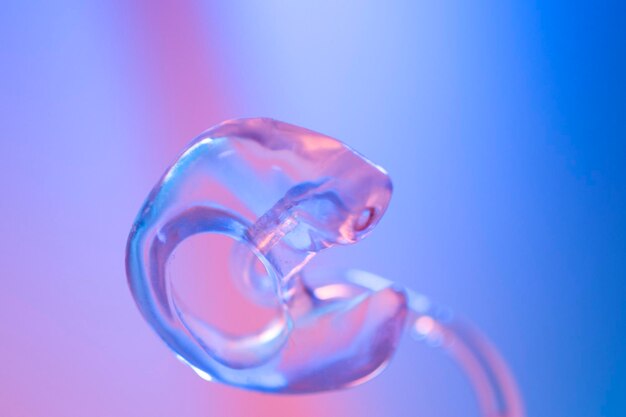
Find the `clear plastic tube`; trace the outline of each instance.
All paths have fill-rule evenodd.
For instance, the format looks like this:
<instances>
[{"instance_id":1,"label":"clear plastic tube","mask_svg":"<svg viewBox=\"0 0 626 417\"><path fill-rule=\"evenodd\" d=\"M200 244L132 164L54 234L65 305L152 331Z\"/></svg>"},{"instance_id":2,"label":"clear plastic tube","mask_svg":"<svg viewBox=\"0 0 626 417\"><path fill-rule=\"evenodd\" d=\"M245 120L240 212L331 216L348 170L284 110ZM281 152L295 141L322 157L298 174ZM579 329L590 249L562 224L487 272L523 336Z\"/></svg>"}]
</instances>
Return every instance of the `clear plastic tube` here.
<instances>
[{"instance_id":1,"label":"clear plastic tube","mask_svg":"<svg viewBox=\"0 0 626 417\"><path fill-rule=\"evenodd\" d=\"M474 326L464 321L447 314L438 313L438 309L429 307L425 297L412 293L409 298L410 314L408 318L411 333L416 339L421 340L432 346L444 349L456 362L464 372L473 387L482 415L486 417L525 417L522 399L516 382L506 363L494 345Z\"/></svg>"}]
</instances>

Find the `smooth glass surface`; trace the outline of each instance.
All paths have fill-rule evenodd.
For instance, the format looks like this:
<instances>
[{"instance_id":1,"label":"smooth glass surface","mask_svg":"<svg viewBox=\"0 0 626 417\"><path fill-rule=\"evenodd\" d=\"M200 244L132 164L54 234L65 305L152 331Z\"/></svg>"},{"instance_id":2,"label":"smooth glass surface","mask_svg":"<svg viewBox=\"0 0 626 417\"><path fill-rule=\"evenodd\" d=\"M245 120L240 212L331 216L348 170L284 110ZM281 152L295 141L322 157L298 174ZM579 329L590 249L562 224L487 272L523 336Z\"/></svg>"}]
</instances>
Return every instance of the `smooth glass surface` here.
<instances>
[{"instance_id":1,"label":"smooth glass surface","mask_svg":"<svg viewBox=\"0 0 626 417\"><path fill-rule=\"evenodd\" d=\"M371 231L387 208L391 194L391 182L384 171L339 141L305 129L268 119L243 119L224 122L195 139L168 170L150 194L137 218L128 241L127 270L131 290L143 315L172 350L203 377L251 389L284 392L314 392L351 386L367 380L385 365L394 351L404 328L407 306L405 292L387 283L374 285L365 280L351 280L341 274L314 280L308 279L304 267L315 254L325 248L357 242ZM226 235L236 242L229 258L214 266L206 280L236 279L238 288L250 299L271 313L262 328L246 334L232 334L198 317L178 294L168 271L169 261L179 245L189 237L208 233Z\"/></svg>"},{"instance_id":2,"label":"smooth glass surface","mask_svg":"<svg viewBox=\"0 0 626 417\"><path fill-rule=\"evenodd\" d=\"M351 270L341 272L304 268L317 252L335 245L356 243L375 226L388 207L392 185L385 172L337 140L294 126L268 119L244 119L225 122L195 138L151 192L134 225L128 241L127 268L130 287L145 318L175 353L201 377L253 390L290 393L327 391L358 385L376 376L390 360L405 329L433 346L443 346L459 363L472 383L484 416L524 417L523 406L516 384L503 359L485 338L470 326L441 317L424 296L395 287L391 281L363 271ZM229 280L235 280L235 289L258 308L246 311L243 300L234 307L248 317L245 322L261 321L262 325L237 333L228 330L229 315L215 310L211 318L201 314L203 303L211 303L210 293L226 294ZM196 283L187 277L192 271L172 272L174 258L183 254L182 245L199 236L212 234L229 237L233 242L202 247L195 255L209 260L208 268ZM207 299L193 309L180 277ZM206 280L218 281L209 291Z\"/></svg>"}]
</instances>

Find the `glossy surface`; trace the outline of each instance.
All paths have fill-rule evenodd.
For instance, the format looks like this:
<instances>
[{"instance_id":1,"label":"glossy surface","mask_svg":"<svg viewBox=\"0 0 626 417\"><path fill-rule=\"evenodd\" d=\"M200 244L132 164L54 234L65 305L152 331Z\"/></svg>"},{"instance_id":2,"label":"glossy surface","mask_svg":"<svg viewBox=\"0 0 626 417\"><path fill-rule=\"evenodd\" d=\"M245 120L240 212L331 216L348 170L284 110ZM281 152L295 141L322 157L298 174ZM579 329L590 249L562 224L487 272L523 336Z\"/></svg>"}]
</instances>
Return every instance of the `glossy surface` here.
<instances>
[{"instance_id":1,"label":"glossy surface","mask_svg":"<svg viewBox=\"0 0 626 417\"><path fill-rule=\"evenodd\" d=\"M153 190L141 210L128 240L127 269L130 287L144 316L165 342L187 363L204 377L251 389L286 392L309 392L335 389L360 383L372 376L389 360L403 331L406 314L405 292L388 284L382 286L358 284L342 276L326 277L321 285L303 278L307 262L320 250L339 244L351 244L363 238L377 223L387 208L391 194L391 183L385 172L337 140L305 129L268 119L240 119L226 122L204 133L190 144ZM174 289L167 271L170 258L181 243L192 236L207 233L226 235L236 241L228 263L238 287L249 298L271 312L264 326L256 331L237 335L222 330L194 314ZM223 265L215 265L206 279L226 280Z\"/></svg>"},{"instance_id":2,"label":"glossy surface","mask_svg":"<svg viewBox=\"0 0 626 417\"><path fill-rule=\"evenodd\" d=\"M388 207L392 187L386 173L337 140L307 130L270 119L243 119L224 122L195 138L151 192L134 225L128 240L127 269L130 287L145 318L180 359L203 378L254 390L287 393L303 393L333 390L358 385L374 377L390 359L407 324L417 338L445 348L458 361L472 382L484 416L524 417L522 401L508 367L488 341L470 327L441 320L426 298L397 288L388 280L363 271L349 270L342 273L304 268L317 252L338 244L351 244L362 238L375 226ZM207 318L205 305L212 302L211 293L225 294L230 280L234 280L236 289L258 308L246 311L242 300L233 309L244 314L246 323L258 322L237 334L228 330L229 315L219 310ZM196 282L187 277L195 271L175 270L173 259L185 253L181 247L201 235L222 235L232 240L230 246L222 240L217 246L204 246L194 255L208 259L208 268ZM200 297L200 305L194 307L184 284ZM206 280L215 280L212 291L206 285Z\"/></svg>"}]
</instances>

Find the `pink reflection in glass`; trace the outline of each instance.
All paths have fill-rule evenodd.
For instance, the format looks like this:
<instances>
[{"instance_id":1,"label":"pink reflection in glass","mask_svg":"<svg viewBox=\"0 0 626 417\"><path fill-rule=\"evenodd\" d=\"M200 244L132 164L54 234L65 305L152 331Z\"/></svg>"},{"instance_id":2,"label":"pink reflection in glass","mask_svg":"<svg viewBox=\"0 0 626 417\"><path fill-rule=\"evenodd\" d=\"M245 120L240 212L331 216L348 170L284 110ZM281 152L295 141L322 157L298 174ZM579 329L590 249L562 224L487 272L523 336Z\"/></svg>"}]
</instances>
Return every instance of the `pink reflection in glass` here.
<instances>
[{"instance_id":1,"label":"pink reflection in glass","mask_svg":"<svg viewBox=\"0 0 626 417\"><path fill-rule=\"evenodd\" d=\"M127 271L130 288L143 315L169 347L202 377L249 389L286 393L316 392L354 386L374 377L389 362L405 329L412 329L419 338L431 341L437 339L459 359L474 381L485 415L518 416L524 415L514 383L503 362L481 337L443 322L427 308L424 299L388 281L365 272L326 273L321 279L305 265L320 251L335 245L353 244L368 234L377 224L390 202L392 185L385 171L337 140L305 129L268 119L244 119L225 122L196 137L151 192L133 226L127 245ZM188 306L184 296L178 292L167 267L182 241L199 234L218 234L232 238L235 242L229 259L220 259L205 279L226 281L231 278L250 303L268 317L262 328L243 334L226 331L223 326L215 326ZM217 317L221 324L229 317Z\"/></svg>"}]
</instances>

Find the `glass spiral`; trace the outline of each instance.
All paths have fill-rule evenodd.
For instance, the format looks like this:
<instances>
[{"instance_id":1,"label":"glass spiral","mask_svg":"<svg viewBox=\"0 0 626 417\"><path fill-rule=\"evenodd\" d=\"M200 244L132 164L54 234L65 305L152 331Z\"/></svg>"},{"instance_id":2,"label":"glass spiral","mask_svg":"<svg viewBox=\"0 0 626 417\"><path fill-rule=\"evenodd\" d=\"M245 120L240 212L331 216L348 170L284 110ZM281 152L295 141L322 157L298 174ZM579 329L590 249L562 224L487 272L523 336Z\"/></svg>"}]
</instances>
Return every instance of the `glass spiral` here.
<instances>
[{"instance_id":1,"label":"glass spiral","mask_svg":"<svg viewBox=\"0 0 626 417\"><path fill-rule=\"evenodd\" d=\"M511 375L493 349L475 332L463 331L438 319L414 294L370 273L355 270L321 274L306 268L309 261L321 250L357 242L373 229L387 209L393 188L386 172L338 140L299 127L265 118L229 120L207 131L192 141L152 190L134 222L127 244L126 264L129 286L143 316L175 354L204 378L252 390L283 393L319 392L357 385L375 376L389 361L406 329L426 341L436 337L463 364L475 383L483 411L489 415L523 416L522 407ZM220 283L232 278L248 299L268 312L262 327L244 334L232 334L209 322L192 310L177 290L168 271L175 253L184 241L204 233L228 237L234 243L227 258L214 265L206 279Z\"/></svg>"}]
</instances>

